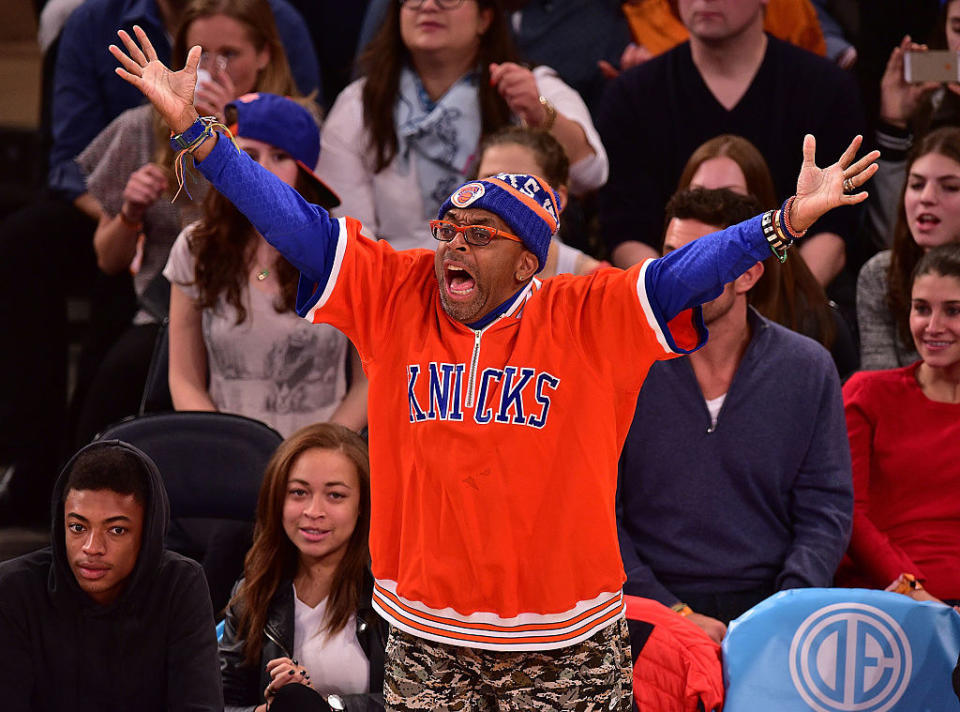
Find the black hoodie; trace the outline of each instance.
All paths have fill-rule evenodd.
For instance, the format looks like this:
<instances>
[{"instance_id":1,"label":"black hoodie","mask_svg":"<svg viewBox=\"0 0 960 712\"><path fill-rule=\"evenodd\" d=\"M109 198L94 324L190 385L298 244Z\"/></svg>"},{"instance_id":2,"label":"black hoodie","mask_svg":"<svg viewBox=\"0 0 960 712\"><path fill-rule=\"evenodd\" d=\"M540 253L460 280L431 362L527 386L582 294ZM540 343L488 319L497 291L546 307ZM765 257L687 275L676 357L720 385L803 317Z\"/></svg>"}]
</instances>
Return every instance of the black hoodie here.
<instances>
[{"instance_id":1,"label":"black hoodie","mask_svg":"<svg viewBox=\"0 0 960 712\"><path fill-rule=\"evenodd\" d=\"M168 501L159 472L150 458L135 448L119 441L95 442L85 448L125 448L144 463L147 492L141 548L135 566L122 592L112 604L100 605L80 589L67 560L62 493L73 459L64 469L53 492L52 546L0 564L0 708L5 711L96 712L205 711L223 709L214 620L207 586L199 564L162 548L169 516Z\"/></svg>"}]
</instances>

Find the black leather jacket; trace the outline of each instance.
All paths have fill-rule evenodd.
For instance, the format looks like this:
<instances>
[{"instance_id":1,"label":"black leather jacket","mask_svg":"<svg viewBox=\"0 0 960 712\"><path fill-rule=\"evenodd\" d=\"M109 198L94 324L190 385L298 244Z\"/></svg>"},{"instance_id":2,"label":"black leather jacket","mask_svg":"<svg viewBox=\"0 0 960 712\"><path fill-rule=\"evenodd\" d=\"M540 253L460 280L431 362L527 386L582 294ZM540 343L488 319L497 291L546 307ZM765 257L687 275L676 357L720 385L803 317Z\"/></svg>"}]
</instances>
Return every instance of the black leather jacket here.
<instances>
[{"instance_id":1,"label":"black leather jacket","mask_svg":"<svg viewBox=\"0 0 960 712\"><path fill-rule=\"evenodd\" d=\"M226 609L224 632L219 645L219 654L226 712L248 712L264 702L263 692L270 681L265 665L272 659L291 656L294 646L294 602L292 581L286 579L279 586L270 604L264 631L259 665L256 669L245 662L244 640L237 638L238 615L232 606ZM356 615L356 636L369 662L369 682L367 694L341 696L350 712L364 712L383 709L382 700L384 665L384 652L388 631L387 623L376 614L371 605L373 577L367 570L361 595L361 603ZM234 588L234 595L242 580Z\"/></svg>"}]
</instances>

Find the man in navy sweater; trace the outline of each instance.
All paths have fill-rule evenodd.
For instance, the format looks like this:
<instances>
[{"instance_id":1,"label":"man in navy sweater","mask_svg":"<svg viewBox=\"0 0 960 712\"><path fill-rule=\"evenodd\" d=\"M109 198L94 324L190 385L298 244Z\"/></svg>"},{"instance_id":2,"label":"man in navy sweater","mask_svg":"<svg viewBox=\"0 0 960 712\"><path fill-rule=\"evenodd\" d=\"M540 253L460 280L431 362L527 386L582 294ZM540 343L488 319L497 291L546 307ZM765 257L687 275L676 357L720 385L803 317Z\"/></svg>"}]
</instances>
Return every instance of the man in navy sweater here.
<instances>
[{"instance_id":1,"label":"man in navy sweater","mask_svg":"<svg viewBox=\"0 0 960 712\"><path fill-rule=\"evenodd\" d=\"M622 453L618 497L618 521L628 594L654 599L686 615L719 643L728 622L776 591L796 587L829 586L848 542L852 519L852 475L839 378L828 351L814 341L768 321L747 305L747 295L764 270L759 261L702 308L710 339L704 347L687 358L657 363L651 368L638 399L636 414ZM722 189L679 192L668 205L664 254L758 212L757 201Z\"/></svg>"}]
</instances>

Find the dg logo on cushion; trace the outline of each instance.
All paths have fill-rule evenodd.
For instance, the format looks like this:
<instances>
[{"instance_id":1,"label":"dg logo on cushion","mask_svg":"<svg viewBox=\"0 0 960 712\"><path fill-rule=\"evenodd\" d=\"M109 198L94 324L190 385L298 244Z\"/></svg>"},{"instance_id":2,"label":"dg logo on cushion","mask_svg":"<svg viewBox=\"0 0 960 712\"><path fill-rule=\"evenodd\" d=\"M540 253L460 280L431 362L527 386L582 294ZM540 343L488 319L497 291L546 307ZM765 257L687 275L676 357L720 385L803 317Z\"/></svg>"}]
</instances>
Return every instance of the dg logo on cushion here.
<instances>
[{"instance_id":1,"label":"dg logo on cushion","mask_svg":"<svg viewBox=\"0 0 960 712\"><path fill-rule=\"evenodd\" d=\"M865 604L849 602L830 605L816 611L804 620L793 637L789 653L790 674L794 686L806 703L819 712L884 712L894 706L902 697L909 683L912 670L912 656L909 641L903 629L891 616L879 609Z\"/></svg>"}]
</instances>

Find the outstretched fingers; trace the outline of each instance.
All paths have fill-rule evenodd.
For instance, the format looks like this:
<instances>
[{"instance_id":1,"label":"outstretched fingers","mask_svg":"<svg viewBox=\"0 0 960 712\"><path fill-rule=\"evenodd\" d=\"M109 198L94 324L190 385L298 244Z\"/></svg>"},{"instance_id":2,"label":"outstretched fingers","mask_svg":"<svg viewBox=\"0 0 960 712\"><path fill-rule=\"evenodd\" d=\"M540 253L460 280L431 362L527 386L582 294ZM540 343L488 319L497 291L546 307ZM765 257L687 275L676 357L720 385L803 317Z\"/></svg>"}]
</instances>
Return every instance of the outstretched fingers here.
<instances>
[{"instance_id":1,"label":"outstretched fingers","mask_svg":"<svg viewBox=\"0 0 960 712\"><path fill-rule=\"evenodd\" d=\"M111 45L107 48L110 52L118 61L123 66L115 69L116 73L131 83L136 83L131 79L140 79L142 72L142 67L124 53L120 48L115 45Z\"/></svg>"},{"instance_id":2,"label":"outstretched fingers","mask_svg":"<svg viewBox=\"0 0 960 712\"><path fill-rule=\"evenodd\" d=\"M880 151L874 150L862 157L855 163L844 170L844 176L847 177L854 178L868 169L880 156Z\"/></svg>"},{"instance_id":3,"label":"outstretched fingers","mask_svg":"<svg viewBox=\"0 0 960 712\"><path fill-rule=\"evenodd\" d=\"M879 168L878 164L872 163L864 169L854 174L848 179L853 188L860 188L876 173ZM866 191L845 193L841 198L842 204L849 205L853 205L861 202L867 199L868 195Z\"/></svg>"},{"instance_id":4,"label":"outstretched fingers","mask_svg":"<svg viewBox=\"0 0 960 712\"><path fill-rule=\"evenodd\" d=\"M856 135L837 162L841 169L846 169L853 160L862 143L863 137L860 135Z\"/></svg>"},{"instance_id":5,"label":"outstretched fingers","mask_svg":"<svg viewBox=\"0 0 960 712\"><path fill-rule=\"evenodd\" d=\"M134 25L133 29L141 45L148 61L157 61L158 57L152 44L144 30L138 25Z\"/></svg>"},{"instance_id":6,"label":"outstretched fingers","mask_svg":"<svg viewBox=\"0 0 960 712\"><path fill-rule=\"evenodd\" d=\"M145 66L148 62L146 58L138 45L125 30L118 30L118 35L125 46L130 59L140 67Z\"/></svg>"}]
</instances>

